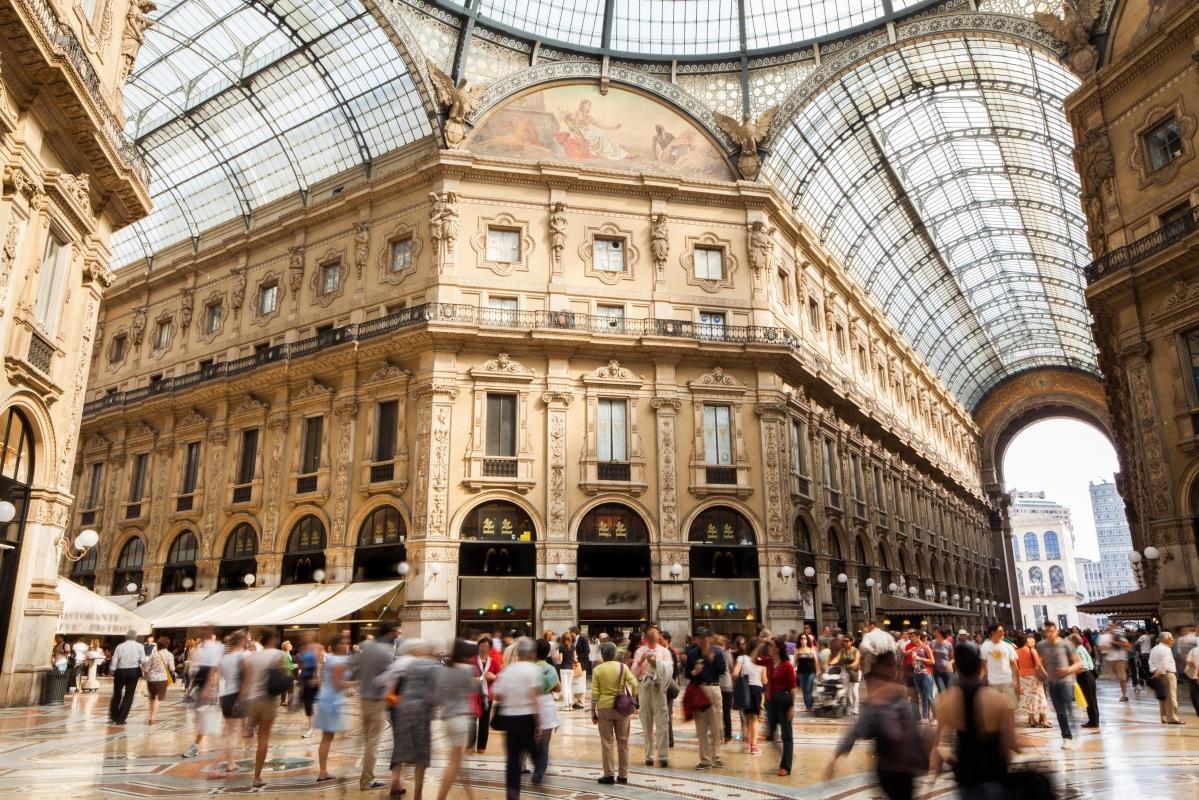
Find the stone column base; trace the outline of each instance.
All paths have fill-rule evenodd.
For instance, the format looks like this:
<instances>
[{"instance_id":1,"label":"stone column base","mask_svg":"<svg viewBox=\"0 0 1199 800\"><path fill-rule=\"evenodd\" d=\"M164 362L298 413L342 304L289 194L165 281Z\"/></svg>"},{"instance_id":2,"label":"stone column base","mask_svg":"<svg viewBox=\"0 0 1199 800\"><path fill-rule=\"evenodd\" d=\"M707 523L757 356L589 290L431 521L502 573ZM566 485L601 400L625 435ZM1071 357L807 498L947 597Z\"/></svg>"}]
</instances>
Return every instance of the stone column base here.
<instances>
[{"instance_id":1,"label":"stone column base","mask_svg":"<svg viewBox=\"0 0 1199 800\"><path fill-rule=\"evenodd\" d=\"M398 610L403 638L418 638L430 641L438 651L447 649L455 635L452 610L447 602L434 600L409 600Z\"/></svg>"}]
</instances>

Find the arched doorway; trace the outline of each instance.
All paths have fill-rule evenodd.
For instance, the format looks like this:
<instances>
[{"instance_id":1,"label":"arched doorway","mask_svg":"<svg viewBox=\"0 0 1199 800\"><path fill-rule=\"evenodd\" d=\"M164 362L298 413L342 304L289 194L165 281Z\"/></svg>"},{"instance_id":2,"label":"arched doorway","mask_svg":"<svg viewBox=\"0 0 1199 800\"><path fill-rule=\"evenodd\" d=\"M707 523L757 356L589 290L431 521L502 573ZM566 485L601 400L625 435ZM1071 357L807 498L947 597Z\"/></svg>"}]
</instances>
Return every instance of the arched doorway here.
<instances>
[{"instance_id":1,"label":"arched doorway","mask_svg":"<svg viewBox=\"0 0 1199 800\"><path fill-rule=\"evenodd\" d=\"M281 585L285 585L315 582L314 573L325 570L325 542L326 532L324 524L316 515L310 514L303 517L294 524L288 538L287 546L282 563Z\"/></svg>"},{"instance_id":2,"label":"arched doorway","mask_svg":"<svg viewBox=\"0 0 1199 800\"><path fill-rule=\"evenodd\" d=\"M703 625L724 636L755 635L759 618L759 567L756 540L752 525L744 515L734 509L715 505L700 512L691 523L689 530L693 628Z\"/></svg>"},{"instance_id":3,"label":"arched doorway","mask_svg":"<svg viewBox=\"0 0 1199 800\"><path fill-rule=\"evenodd\" d=\"M115 566L112 590L112 595L136 594L143 588L144 578L143 568L145 547L143 539L139 536L135 536L127 541L122 548Z\"/></svg>"},{"instance_id":4,"label":"arched doorway","mask_svg":"<svg viewBox=\"0 0 1199 800\"><path fill-rule=\"evenodd\" d=\"M650 616L649 606L651 563L648 529L642 517L630 507L619 503L604 503L588 511L579 524L576 537L578 542L578 623L589 634L633 629L647 622Z\"/></svg>"},{"instance_id":5,"label":"arched doorway","mask_svg":"<svg viewBox=\"0 0 1199 800\"><path fill-rule=\"evenodd\" d=\"M0 453L0 498L13 504L15 511L12 521L0 525L0 612L0 663L3 663L6 636L15 602L15 589L26 525L29 496L34 477L35 457L35 442L32 429L26 416L16 408L10 408L3 417L3 449ZM94 573L91 580L94 586Z\"/></svg>"},{"instance_id":6,"label":"arched doorway","mask_svg":"<svg viewBox=\"0 0 1199 800\"><path fill-rule=\"evenodd\" d=\"M192 531L186 530L176 536L170 547L166 563L163 569L161 593L186 592L195 588L196 574L196 560L198 552L198 539Z\"/></svg>"},{"instance_id":7,"label":"arched doorway","mask_svg":"<svg viewBox=\"0 0 1199 800\"><path fill-rule=\"evenodd\" d=\"M803 618L803 623L815 631L817 626L815 593L816 579L816 567L815 550L811 530L803 517L796 517L794 531L796 553L797 587Z\"/></svg>"},{"instance_id":8,"label":"arched doorway","mask_svg":"<svg viewBox=\"0 0 1199 800\"><path fill-rule=\"evenodd\" d=\"M534 629L534 605L536 570L536 530L530 515L517 504L506 501L488 501L476 506L467 513L460 527L458 635L467 638L513 629L529 635Z\"/></svg>"},{"instance_id":9,"label":"arched doorway","mask_svg":"<svg viewBox=\"0 0 1199 800\"><path fill-rule=\"evenodd\" d=\"M357 546L355 551L353 581L387 580L397 578L400 563L406 562L406 526L398 510L394 506L386 505L377 508L370 513L360 526Z\"/></svg>"},{"instance_id":10,"label":"arched doorway","mask_svg":"<svg viewBox=\"0 0 1199 800\"><path fill-rule=\"evenodd\" d=\"M258 537L253 527L248 522L242 522L236 526L226 541L218 574L218 590L235 590L248 588L245 576L255 575L257 570Z\"/></svg>"}]
</instances>

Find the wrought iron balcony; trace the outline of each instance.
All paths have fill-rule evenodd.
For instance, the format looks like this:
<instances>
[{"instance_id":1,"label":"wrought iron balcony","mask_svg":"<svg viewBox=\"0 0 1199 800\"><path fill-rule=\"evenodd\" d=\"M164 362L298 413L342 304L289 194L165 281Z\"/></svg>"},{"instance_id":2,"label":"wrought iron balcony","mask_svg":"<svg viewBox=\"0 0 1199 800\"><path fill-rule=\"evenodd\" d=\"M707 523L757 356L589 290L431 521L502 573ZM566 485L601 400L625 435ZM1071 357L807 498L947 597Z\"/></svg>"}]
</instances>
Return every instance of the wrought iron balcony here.
<instances>
[{"instance_id":1,"label":"wrought iron balcony","mask_svg":"<svg viewBox=\"0 0 1199 800\"><path fill-rule=\"evenodd\" d=\"M296 494L306 494L316 492L318 484L318 476L314 474L297 477L296 485Z\"/></svg>"},{"instance_id":2,"label":"wrought iron balcony","mask_svg":"<svg viewBox=\"0 0 1199 800\"><path fill-rule=\"evenodd\" d=\"M631 478L631 465L627 462L622 462L610 461L610 462L597 462L597 479L604 481L613 481L628 482Z\"/></svg>"},{"instance_id":3,"label":"wrought iron balcony","mask_svg":"<svg viewBox=\"0 0 1199 800\"><path fill-rule=\"evenodd\" d=\"M54 351L54 347L35 331L30 338L27 362L45 375L49 375L51 367L51 362Z\"/></svg>"},{"instance_id":4,"label":"wrought iron balcony","mask_svg":"<svg viewBox=\"0 0 1199 800\"><path fill-rule=\"evenodd\" d=\"M733 467L706 467L705 471L706 475L705 479L707 484L712 485L735 485L737 482L737 470Z\"/></svg>"},{"instance_id":5,"label":"wrought iron balcony","mask_svg":"<svg viewBox=\"0 0 1199 800\"><path fill-rule=\"evenodd\" d=\"M191 511L193 507L194 497L192 494L178 496L176 504L176 512L186 512Z\"/></svg>"},{"instance_id":6,"label":"wrought iron balcony","mask_svg":"<svg viewBox=\"0 0 1199 800\"><path fill-rule=\"evenodd\" d=\"M234 486L232 499L233 503L248 503L252 498L252 484Z\"/></svg>"},{"instance_id":7,"label":"wrought iron balcony","mask_svg":"<svg viewBox=\"0 0 1199 800\"><path fill-rule=\"evenodd\" d=\"M1160 252L1181 241L1199 229L1199 206L1194 206L1186 213L1155 231L1125 246L1112 251L1088 265L1083 269L1088 286L1112 273L1132 266Z\"/></svg>"},{"instance_id":8,"label":"wrought iron balcony","mask_svg":"<svg viewBox=\"0 0 1199 800\"><path fill-rule=\"evenodd\" d=\"M516 458L504 457L488 457L483 459L483 475L489 477L506 477L515 478L518 474L518 463Z\"/></svg>"},{"instance_id":9,"label":"wrought iron balcony","mask_svg":"<svg viewBox=\"0 0 1199 800\"><path fill-rule=\"evenodd\" d=\"M369 477L371 483L384 483L394 481L394 468L395 466L393 462L386 462L371 465Z\"/></svg>"}]
</instances>

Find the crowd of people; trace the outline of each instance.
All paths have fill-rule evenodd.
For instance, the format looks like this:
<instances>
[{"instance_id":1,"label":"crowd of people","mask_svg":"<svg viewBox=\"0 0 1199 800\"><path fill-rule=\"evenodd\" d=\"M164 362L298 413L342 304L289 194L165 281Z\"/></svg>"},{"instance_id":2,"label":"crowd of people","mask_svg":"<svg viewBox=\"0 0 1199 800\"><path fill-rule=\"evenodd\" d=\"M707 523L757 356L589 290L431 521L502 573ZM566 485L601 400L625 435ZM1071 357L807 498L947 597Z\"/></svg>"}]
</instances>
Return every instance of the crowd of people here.
<instances>
[{"instance_id":1,"label":"crowd of people","mask_svg":"<svg viewBox=\"0 0 1199 800\"><path fill-rule=\"evenodd\" d=\"M1095 681L1105 674L1120 685L1122 702L1146 689L1155 692L1163 725L1181 725L1176 699L1181 679L1199 716L1199 639L1193 626L1153 635L1143 630L1061 631L1050 621L1040 630L1010 633L997 623L984 632L913 629L887 632L868 619L856 637L830 627L775 636L763 627L755 636L722 637L702 626L680 643L654 625L616 635L545 631L537 640L512 632L453 642L446 654L427 641L401 638L397 624L384 623L357 645L345 630L323 643L306 631L295 647L269 628L254 637L237 630L220 639L211 628L174 650L168 637L139 639L133 631L106 656L97 645L55 643L55 660L68 659L65 669L85 665L94 678L101 661L114 682L109 714L112 725L125 725L140 680L145 679L151 725L170 684L179 679L194 720L196 736L182 757L212 756L212 779L236 773L235 749L245 737L256 737L252 786L264 787L263 771L279 709L302 710L308 722L302 737L319 735L317 783L334 780L328 763L334 740L349 727L347 694L357 693L364 749L358 783L363 790L387 789L391 797L404 796L406 769L412 768L413 797L420 800L431 759L434 719L442 720L448 742L448 763L438 787L438 800L444 800L459 780L464 755L486 752L494 729L505 733L507 796L518 797L524 775L536 787L549 767L554 733L568 713L583 712L598 729L602 769L599 784L623 784L629 781L631 718L639 716L645 766L669 768L677 721L694 721L698 753L697 770L721 769L733 741L752 757L762 755L762 744L778 742L778 777L792 773L794 720L798 713L851 717L827 774L859 738L875 741L879 784L889 798L910 798L916 778L949 762L964 798L1037 797L1050 791L1034 774L1010 770L1011 755L1021 748L1017 727L1048 728L1051 708L1065 749L1074 741L1073 707L1086 710L1085 730L1101 724ZM390 776L376 775L380 739L391 725Z\"/></svg>"}]
</instances>

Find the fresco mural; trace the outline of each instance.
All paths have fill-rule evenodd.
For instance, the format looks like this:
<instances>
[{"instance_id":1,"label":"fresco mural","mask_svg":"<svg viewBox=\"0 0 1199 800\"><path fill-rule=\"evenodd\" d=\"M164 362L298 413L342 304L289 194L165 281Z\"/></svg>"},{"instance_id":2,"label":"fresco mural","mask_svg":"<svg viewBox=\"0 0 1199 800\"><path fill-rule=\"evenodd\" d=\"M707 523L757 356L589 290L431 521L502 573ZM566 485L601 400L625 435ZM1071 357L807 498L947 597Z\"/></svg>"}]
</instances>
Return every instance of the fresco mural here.
<instances>
[{"instance_id":1,"label":"fresco mural","mask_svg":"<svg viewBox=\"0 0 1199 800\"><path fill-rule=\"evenodd\" d=\"M603 168L679 174L691 177L725 180L733 179L731 168L713 140L696 124L666 106L636 92L611 87L605 96L595 85L557 85L538 89L507 101L494 110L472 131L466 148L481 155L532 160L560 161Z\"/></svg>"},{"instance_id":2,"label":"fresco mural","mask_svg":"<svg viewBox=\"0 0 1199 800\"><path fill-rule=\"evenodd\" d=\"M1163 21L1181 8L1185 0L1134 0L1134 2L1124 2L1121 16L1114 30L1114 41L1111 52L1113 58L1147 38Z\"/></svg>"}]
</instances>

